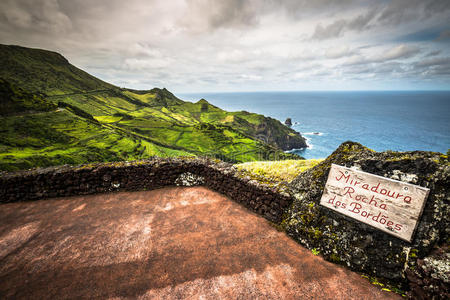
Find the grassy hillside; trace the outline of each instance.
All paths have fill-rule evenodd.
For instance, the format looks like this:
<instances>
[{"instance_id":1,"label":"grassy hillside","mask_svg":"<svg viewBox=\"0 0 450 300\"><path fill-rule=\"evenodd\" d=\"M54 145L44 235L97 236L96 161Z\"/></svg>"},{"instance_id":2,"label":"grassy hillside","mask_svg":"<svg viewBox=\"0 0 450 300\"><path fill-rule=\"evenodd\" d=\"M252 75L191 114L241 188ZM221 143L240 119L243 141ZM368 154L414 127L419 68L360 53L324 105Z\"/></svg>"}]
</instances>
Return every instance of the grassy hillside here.
<instances>
[{"instance_id":1,"label":"grassy hillside","mask_svg":"<svg viewBox=\"0 0 450 300\"><path fill-rule=\"evenodd\" d=\"M5 126L0 127L0 169L11 170L62 164L76 164L88 162L144 159L153 156L206 155L233 162L280 159L296 159L300 157L282 151L305 146L305 141L299 134L276 120L248 112L226 112L203 99L195 103L182 101L167 90L156 88L144 91L121 89L100 80L69 64L67 60L57 53L14 46L0 46L1 62L8 67L1 70L0 77L4 78L0 83L12 91L3 93L0 103L7 103L0 120Z\"/></svg>"},{"instance_id":2,"label":"grassy hillside","mask_svg":"<svg viewBox=\"0 0 450 300\"><path fill-rule=\"evenodd\" d=\"M14 85L0 78L0 115L8 115L15 114L32 111L49 111L54 110L58 107L53 103L45 100L43 95L29 93Z\"/></svg>"},{"instance_id":3,"label":"grassy hillside","mask_svg":"<svg viewBox=\"0 0 450 300\"><path fill-rule=\"evenodd\" d=\"M93 90L114 88L114 86L94 77L70 64L63 56L55 52L38 49L34 49L17 46L0 45L0 78L4 78L12 83L25 89L30 92L44 93L48 95L75 92L81 92Z\"/></svg>"}]
</instances>

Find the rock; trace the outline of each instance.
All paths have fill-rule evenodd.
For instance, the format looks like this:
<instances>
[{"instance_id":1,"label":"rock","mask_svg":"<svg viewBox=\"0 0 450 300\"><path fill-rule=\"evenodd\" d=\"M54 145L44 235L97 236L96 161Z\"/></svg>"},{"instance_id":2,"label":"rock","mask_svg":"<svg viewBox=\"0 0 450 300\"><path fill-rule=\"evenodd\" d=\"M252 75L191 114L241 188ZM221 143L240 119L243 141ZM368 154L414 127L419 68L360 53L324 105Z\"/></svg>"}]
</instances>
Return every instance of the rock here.
<instances>
[{"instance_id":1,"label":"rock","mask_svg":"<svg viewBox=\"0 0 450 300\"><path fill-rule=\"evenodd\" d=\"M283 220L283 225L289 235L310 249L315 248L322 253L326 259L348 265L351 269L364 272L388 280L393 283L405 286L407 282L403 273L405 269L415 265L417 258L423 258L428 256L433 247L449 240L450 224L449 220L450 212L450 167L447 156L440 153L418 151L410 152L375 152L357 143L351 142L345 142L324 161L315 167L304 172L291 182L290 187L294 193L295 198ZM419 222L413 239L411 243L403 241L350 218L339 214L334 211L319 205L324 186L332 163L349 167L357 167L363 171L377 175L407 182L430 188L430 194ZM358 257L354 258L356 252Z\"/></svg>"},{"instance_id":2,"label":"rock","mask_svg":"<svg viewBox=\"0 0 450 300\"><path fill-rule=\"evenodd\" d=\"M410 268L405 271L407 278L410 282L410 289L407 294L410 299L450 299L450 286L449 282L450 276L450 255L448 252L448 244L435 249L431 255L422 260L417 260L417 264L416 268Z\"/></svg>"},{"instance_id":3,"label":"rock","mask_svg":"<svg viewBox=\"0 0 450 300\"><path fill-rule=\"evenodd\" d=\"M200 185L204 184L204 177L193 174L189 172L187 172L179 175L177 179L175 180L175 184L178 186L193 186Z\"/></svg>"},{"instance_id":4,"label":"rock","mask_svg":"<svg viewBox=\"0 0 450 300\"><path fill-rule=\"evenodd\" d=\"M261 123L257 125L254 135L259 139L265 142L276 146L285 151L296 149L306 148L307 146L306 139L298 132L292 129L282 125L279 121L269 117L265 117L261 122Z\"/></svg>"},{"instance_id":5,"label":"rock","mask_svg":"<svg viewBox=\"0 0 450 300\"><path fill-rule=\"evenodd\" d=\"M284 123L286 126L291 127L292 126L292 122L291 118L287 118L285 122Z\"/></svg>"}]
</instances>

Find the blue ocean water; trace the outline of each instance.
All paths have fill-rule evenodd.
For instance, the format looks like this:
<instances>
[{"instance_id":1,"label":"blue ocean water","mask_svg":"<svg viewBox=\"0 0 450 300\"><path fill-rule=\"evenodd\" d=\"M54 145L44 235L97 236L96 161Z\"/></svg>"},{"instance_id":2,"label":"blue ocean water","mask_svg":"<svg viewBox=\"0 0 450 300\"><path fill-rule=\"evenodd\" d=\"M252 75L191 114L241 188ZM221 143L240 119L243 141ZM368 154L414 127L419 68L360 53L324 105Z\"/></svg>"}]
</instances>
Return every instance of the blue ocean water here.
<instances>
[{"instance_id":1,"label":"blue ocean water","mask_svg":"<svg viewBox=\"0 0 450 300\"><path fill-rule=\"evenodd\" d=\"M289 117L296 123L292 127L307 138L310 147L295 152L307 158L323 158L328 156L344 141L351 140L362 144L377 151L391 150L398 151L427 150L446 153L450 146L450 92L426 91L408 91L358 92L265 92L177 94L183 100L195 101L204 98L214 105L229 111L237 111L244 110L261 114L275 118L283 122Z\"/></svg>"}]
</instances>

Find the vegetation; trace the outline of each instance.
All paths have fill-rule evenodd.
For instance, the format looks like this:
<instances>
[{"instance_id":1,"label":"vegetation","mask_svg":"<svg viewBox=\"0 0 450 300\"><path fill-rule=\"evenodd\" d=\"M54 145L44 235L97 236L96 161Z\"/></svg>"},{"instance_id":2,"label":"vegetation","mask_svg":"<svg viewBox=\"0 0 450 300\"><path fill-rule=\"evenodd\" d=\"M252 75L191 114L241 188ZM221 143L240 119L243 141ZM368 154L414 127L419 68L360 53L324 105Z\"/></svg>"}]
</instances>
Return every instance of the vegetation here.
<instances>
[{"instance_id":1,"label":"vegetation","mask_svg":"<svg viewBox=\"0 0 450 300\"><path fill-rule=\"evenodd\" d=\"M5 115L16 114L21 113L27 111L49 111L54 110L57 108L55 104L45 101L42 95L29 93L26 92L20 88L11 84L5 80L0 78L0 115Z\"/></svg>"},{"instance_id":2,"label":"vegetation","mask_svg":"<svg viewBox=\"0 0 450 300\"><path fill-rule=\"evenodd\" d=\"M256 174L263 176L269 180L278 182L281 181L291 182L295 178L302 172L315 166L324 160L322 159L312 159L308 160L294 160L272 161L267 161L247 162L236 165L239 170L245 170L250 172Z\"/></svg>"},{"instance_id":3,"label":"vegetation","mask_svg":"<svg viewBox=\"0 0 450 300\"><path fill-rule=\"evenodd\" d=\"M100 80L79 69L72 65L61 55L57 53L49 51L37 49L33 49L17 46L0 45L0 73L0 77L8 80L12 83L30 92L39 93L44 93L48 95L90 91L93 90L114 88L114 86Z\"/></svg>"},{"instance_id":4,"label":"vegetation","mask_svg":"<svg viewBox=\"0 0 450 300\"><path fill-rule=\"evenodd\" d=\"M234 163L249 161L283 159L300 159L300 157L283 151L288 142L300 143L305 142L300 135L276 120L248 112L226 112L203 99L195 103L182 101L167 90L156 88L144 91L122 89L102 81L73 66L60 54L42 50L0 45L0 62L2 66L0 73L1 110L0 147L0 170L15 170L41 166L107 161L132 160L148 158L152 156L210 156Z\"/></svg>"}]
</instances>

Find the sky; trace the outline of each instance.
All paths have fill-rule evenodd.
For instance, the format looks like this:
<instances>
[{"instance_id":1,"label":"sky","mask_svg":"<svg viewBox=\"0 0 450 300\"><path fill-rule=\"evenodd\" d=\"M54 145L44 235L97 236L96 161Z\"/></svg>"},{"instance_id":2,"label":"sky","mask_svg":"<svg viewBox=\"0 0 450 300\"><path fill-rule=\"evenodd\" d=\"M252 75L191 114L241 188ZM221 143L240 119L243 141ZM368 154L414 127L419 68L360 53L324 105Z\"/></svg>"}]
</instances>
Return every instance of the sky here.
<instances>
[{"instance_id":1,"label":"sky","mask_svg":"<svg viewBox=\"0 0 450 300\"><path fill-rule=\"evenodd\" d=\"M342 0L336 1L314 0L71 0L0 0L0 43L52 50L61 53L74 65L104 80L122 87L141 89L164 87L176 93L201 92L254 91L358 90L450 90L450 0L424 0L362 1Z\"/></svg>"}]
</instances>

